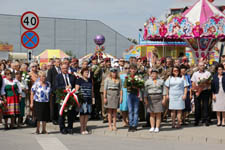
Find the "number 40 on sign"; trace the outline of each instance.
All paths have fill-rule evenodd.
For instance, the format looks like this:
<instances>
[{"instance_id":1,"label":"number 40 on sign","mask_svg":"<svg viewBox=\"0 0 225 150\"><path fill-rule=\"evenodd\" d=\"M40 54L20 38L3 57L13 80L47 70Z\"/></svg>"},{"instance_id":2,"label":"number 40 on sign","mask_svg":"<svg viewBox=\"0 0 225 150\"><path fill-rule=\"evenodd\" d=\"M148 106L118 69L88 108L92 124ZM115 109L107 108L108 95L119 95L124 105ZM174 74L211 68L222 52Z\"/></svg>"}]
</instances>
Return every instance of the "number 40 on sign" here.
<instances>
[{"instance_id":1,"label":"number 40 on sign","mask_svg":"<svg viewBox=\"0 0 225 150\"><path fill-rule=\"evenodd\" d=\"M24 28L28 30L33 30L37 28L39 24L39 19L37 15L36 13L35 15L35 13L31 11L28 11L24 13L21 17L21 24L23 27Z\"/></svg>"}]
</instances>

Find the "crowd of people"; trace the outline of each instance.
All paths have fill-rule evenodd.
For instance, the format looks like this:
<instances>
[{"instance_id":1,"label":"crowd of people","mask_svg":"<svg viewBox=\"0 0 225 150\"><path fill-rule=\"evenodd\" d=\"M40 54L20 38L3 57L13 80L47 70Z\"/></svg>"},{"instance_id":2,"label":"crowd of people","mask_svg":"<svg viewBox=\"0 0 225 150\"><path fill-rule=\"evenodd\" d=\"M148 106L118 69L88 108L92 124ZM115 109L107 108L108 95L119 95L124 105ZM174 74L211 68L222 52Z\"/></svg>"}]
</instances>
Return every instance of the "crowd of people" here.
<instances>
[{"instance_id":1,"label":"crowd of people","mask_svg":"<svg viewBox=\"0 0 225 150\"><path fill-rule=\"evenodd\" d=\"M209 64L208 58L200 58L198 64L190 64L186 56L176 59L169 57L159 59L157 53L154 53L150 61L145 57L138 58L134 57L130 57L128 61L120 59L113 65L110 58L100 59L96 56L92 56L90 60L84 60L79 67L79 60L76 58L62 60L58 58L50 59L49 63L41 65L35 62L29 64L21 62L17 60L13 61L2 60L0 63L0 69L1 73L0 80L1 94L0 107L1 111L0 116L0 122L3 123L6 130L16 128L20 128L24 123L29 115L35 123L36 129L35 134L48 134L46 127L46 122L51 122L55 125L59 125L61 134L73 134L73 123L79 116L80 124L80 133L83 135L88 134L88 120L91 119L101 120L109 125L109 131L117 131L117 120L122 118L123 126L128 128L128 132L136 132L140 121L146 121L145 127L150 127L149 132L159 132L161 122L171 116L172 123L170 127L179 129L184 125L188 124L189 115L194 112L195 120L194 125L199 126L201 122L206 126L210 126L213 115L216 111L217 125L225 127L225 103L224 99L225 93L225 56L221 56L221 63L217 63ZM58 96L56 92L59 88L68 92L75 89L76 93L82 96L79 105L71 103L71 108L61 114L59 112L64 105L57 101L62 98ZM139 84L133 84L136 80L144 83L143 85ZM64 125L67 119L68 125ZM40 133L41 124L42 128Z\"/></svg>"}]
</instances>

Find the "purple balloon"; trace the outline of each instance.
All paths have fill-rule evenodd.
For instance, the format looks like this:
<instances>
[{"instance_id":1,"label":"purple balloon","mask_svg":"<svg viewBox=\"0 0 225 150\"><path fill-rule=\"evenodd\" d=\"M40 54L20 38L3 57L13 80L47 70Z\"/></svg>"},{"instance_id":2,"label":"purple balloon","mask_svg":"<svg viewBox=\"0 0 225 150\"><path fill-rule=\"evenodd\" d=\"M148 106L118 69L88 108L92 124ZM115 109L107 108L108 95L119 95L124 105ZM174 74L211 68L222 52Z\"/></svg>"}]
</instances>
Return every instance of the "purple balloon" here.
<instances>
[{"instance_id":1,"label":"purple balloon","mask_svg":"<svg viewBox=\"0 0 225 150\"><path fill-rule=\"evenodd\" d=\"M95 44L101 46L99 45L103 45L105 41L105 37L102 35L97 35L94 40Z\"/></svg>"}]
</instances>

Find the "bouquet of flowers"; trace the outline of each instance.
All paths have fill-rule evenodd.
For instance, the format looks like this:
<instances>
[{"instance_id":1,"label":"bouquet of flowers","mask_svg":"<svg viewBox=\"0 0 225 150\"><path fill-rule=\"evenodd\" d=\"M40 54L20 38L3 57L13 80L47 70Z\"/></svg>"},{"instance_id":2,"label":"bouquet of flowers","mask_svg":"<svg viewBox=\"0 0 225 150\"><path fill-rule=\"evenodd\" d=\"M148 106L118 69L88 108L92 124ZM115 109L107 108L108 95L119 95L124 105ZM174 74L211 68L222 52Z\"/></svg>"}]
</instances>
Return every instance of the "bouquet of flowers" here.
<instances>
[{"instance_id":1,"label":"bouquet of flowers","mask_svg":"<svg viewBox=\"0 0 225 150\"><path fill-rule=\"evenodd\" d=\"M67 96L68 93L67 90L61 89L57 89L55 92L57 101L55 102L61 105L62 106L66 96ZM75 101L74 97L71 95L68 100L63 111L65 112L63 113L67 113L69 109L70 111L74 106L77 107L78 105ZM82 103L83 99L83 97L81 93L76 93L77 96L79 100L79 103Z\"/></svg>"},{"instance_id":2,"label":"bouquet of flowers","mask_svg":"<svg viewBox=\"0 0 225 150\"><path fill-rule=\"evenodd\" d=\"M27 72L23 72L22 75L22 81L24 85L28 85L28 84L30 81L30 76Z\"/></svg>"},{"instance_id":3,"label":"bouquet of flowers","mask_svg":"<svg viewBox=\"0 0 225 150\"><path fill-rule=\"evenodd\" d=\"M127 76L126 79L127 80L126 84L128 84L125 86L129 87L134 88L143 88L144 86L144 80L142 76L140 75L137 75L133 76Z\"/></svg>"},{"instance_id":4,"label":"bouquet of flowers","mask_svg":"<svg viewBox=\"0 0 225 150\"><path fill-rule=\"evenodd\" d=\"M198 83L197 81L198 85L203 85L210 84L213 78L214 77L210 76L207 78L200 79L200 77Z\"/></svg>"},{"instance_id":5,"label":"bouquet of flowers","mask_svg":"<svg viewBox=\"0 0 225 150\"><path fill-rule=\"evenodd\" d=\"M94 72L97 70L98 66L99 65L92 65L91 69L93 73Z\"/></svg>"},{"instance_id":6,"label":"bouquet of flowers","mask_svg":"<svg viewBox=\"0 0 225 150\"><path fill-rule=\"evenodd\" d=\"M204 88L209 86L213 78L212 75L207 78L200 79L199 77L199 82L198 80L197 85L193 86L192 89L196 92L196 96L199 96L203 90Z\"/></svg>"}]
</instances>

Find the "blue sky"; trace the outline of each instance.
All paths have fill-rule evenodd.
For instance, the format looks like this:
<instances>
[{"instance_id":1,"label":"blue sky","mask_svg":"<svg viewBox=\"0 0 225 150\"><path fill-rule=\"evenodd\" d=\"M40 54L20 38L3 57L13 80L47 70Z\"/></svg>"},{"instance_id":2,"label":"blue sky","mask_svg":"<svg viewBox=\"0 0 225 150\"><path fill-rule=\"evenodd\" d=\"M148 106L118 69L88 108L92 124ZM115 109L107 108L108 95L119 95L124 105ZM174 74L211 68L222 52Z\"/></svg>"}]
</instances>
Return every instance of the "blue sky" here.
<instances>
[{"instance_id":1,"label":"blue sky","mask_svg":"<svg viewBox=\"0 0 225 150\"><path fill-rule=\"evenodd\" d=\"M182 7L189 6L198 0L0 0L1 3L0 8L0 14L9 14L20 15L24 12L30 10L36 12L39 16L46 17L62 17L70 18L83 19L100 20L125 36L135 38L137 39L138 35L138 29L143 27L144 21L151 16L155 16L162 19L165 14L169 12L169 8ZM225 0L215 0L214 4L219 5L225 4Z\"/></svg>"}]
</instances>

